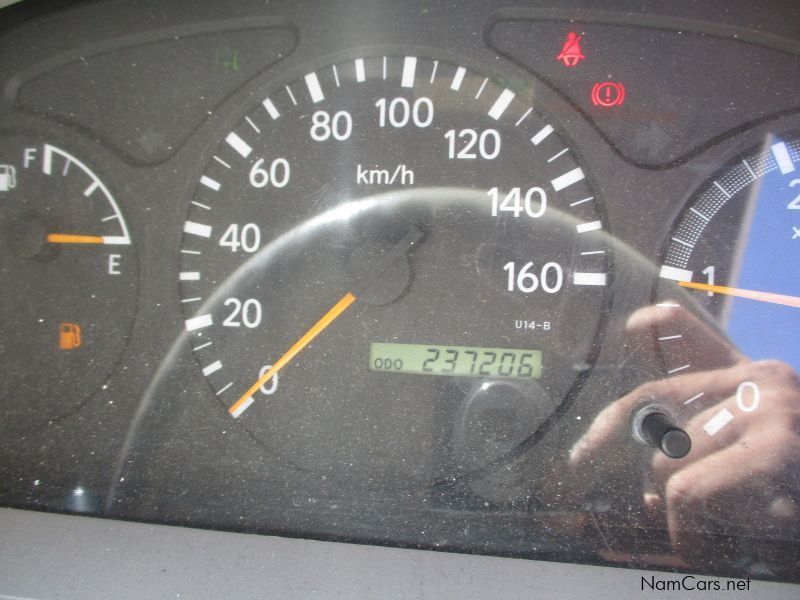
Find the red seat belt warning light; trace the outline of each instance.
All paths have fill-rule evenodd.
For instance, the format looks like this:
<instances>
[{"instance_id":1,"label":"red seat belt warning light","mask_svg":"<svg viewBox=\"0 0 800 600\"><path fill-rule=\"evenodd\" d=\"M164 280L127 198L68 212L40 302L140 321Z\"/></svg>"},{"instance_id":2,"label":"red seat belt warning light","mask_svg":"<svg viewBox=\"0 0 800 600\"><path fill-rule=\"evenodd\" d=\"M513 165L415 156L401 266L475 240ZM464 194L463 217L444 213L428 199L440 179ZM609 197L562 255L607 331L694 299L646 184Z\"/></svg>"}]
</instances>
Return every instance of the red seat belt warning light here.
<instances>
[{"instance_id":1,"label":"red seat belt warning light","mask_svg":"<svg viewBox=\"0 0 800 600\"><path fill-rule=\"evenodd\" d=\"M566 67L575 67L581 60L585 60L586 58L582 52L580 44L581 36L574 32L569 32L560 53L556 57L557 60L562 62Z\"/></svg>"}]
</instances>

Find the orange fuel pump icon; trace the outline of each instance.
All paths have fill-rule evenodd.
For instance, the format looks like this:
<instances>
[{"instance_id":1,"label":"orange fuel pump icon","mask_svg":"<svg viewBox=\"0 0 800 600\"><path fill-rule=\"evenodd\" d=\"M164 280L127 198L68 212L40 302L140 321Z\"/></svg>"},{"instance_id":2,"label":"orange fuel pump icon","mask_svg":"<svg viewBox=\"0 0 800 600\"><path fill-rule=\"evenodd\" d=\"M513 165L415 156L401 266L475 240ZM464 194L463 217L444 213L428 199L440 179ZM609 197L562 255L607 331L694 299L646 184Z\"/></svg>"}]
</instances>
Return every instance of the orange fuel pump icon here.
<instances>
[{"instance_id":1,"label":"orange fuel pump icon","mask_svg":"<svg viewBox=\"0 0 800 600\"><path fill-rule=\"evenodd\" d=\"M81 330L80 326L74 323L61 323L59 329L59 348L62 350L72 350L81 346Z\"/></svg>"}]
</instances>

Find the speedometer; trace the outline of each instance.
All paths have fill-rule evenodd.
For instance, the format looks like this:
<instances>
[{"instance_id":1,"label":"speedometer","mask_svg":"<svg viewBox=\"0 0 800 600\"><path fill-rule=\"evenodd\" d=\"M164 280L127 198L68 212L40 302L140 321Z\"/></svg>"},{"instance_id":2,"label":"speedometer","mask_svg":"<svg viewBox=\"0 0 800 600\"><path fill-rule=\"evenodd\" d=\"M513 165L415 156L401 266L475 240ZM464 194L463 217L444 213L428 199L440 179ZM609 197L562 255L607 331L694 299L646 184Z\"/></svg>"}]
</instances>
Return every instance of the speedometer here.
<instances>
[{"instance_id":1,"label":"speedometer","mask_svg":"<svg viewBox=\"0 0 800 600\"><path fill-rule=\"evenodd\" d=\"M519 446L557 414L591 367L595 339L601 327L612 271L602 212L576 148L557 132L555 124L531 105L530 90L504 85L463 65L414 56L374 56L354 59L309 71L287 84L264 90L238 121L226 127L198 179L185 224L179 277L187 330L199 367L224 407L256 440L295 466L321 475L352 476L379 488L421 485L483 466Z\"/></svg>"}]
</instances>

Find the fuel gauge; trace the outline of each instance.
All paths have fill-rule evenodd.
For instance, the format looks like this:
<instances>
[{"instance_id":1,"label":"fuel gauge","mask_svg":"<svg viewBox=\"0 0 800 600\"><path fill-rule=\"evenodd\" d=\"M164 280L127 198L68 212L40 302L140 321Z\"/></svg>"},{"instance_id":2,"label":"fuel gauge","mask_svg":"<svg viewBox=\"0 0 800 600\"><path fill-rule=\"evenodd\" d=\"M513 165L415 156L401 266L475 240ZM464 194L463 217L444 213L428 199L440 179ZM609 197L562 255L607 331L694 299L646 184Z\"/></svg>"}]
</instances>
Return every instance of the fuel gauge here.
<instances>
[{"instance_id":1,"label":"fuel gauge","mask_svg":"<svg viewBox=\"0 0 800 600\"><path fill-rule=\"evenodd\" d=\"M4 284L0 299L0 364L4 373L0 381L0 402L3 412L0 435L13 431L39 429L75 412L93 395L114 368L127 341L136 310L137 296L137 260L127 223L110 189L88 164L66 150L44 141L20 135L4 137L0 143L0 275Z\"/></svg>"}]
</instances>

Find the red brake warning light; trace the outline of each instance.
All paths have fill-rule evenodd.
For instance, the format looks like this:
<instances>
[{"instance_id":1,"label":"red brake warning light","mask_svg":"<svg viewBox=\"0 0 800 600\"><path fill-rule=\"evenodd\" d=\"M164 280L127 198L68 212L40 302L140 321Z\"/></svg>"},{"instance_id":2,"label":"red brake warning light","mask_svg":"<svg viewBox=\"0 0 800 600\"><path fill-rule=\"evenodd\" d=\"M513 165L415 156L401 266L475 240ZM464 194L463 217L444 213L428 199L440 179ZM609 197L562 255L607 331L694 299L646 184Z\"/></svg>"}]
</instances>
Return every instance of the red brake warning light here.
<instances>
[{"instance_id":1,"label":"red brake warning light","mask_svg":"<svg viewBox=\"0 0 800 600\"><path fill-rule=\"evenodd\" d=\"M623 84L618 82L599 82L594 84L591 94L592 103L596 106L609 108L622 105L625 99L626 90Z\"/></svg>"}]
</instances>

